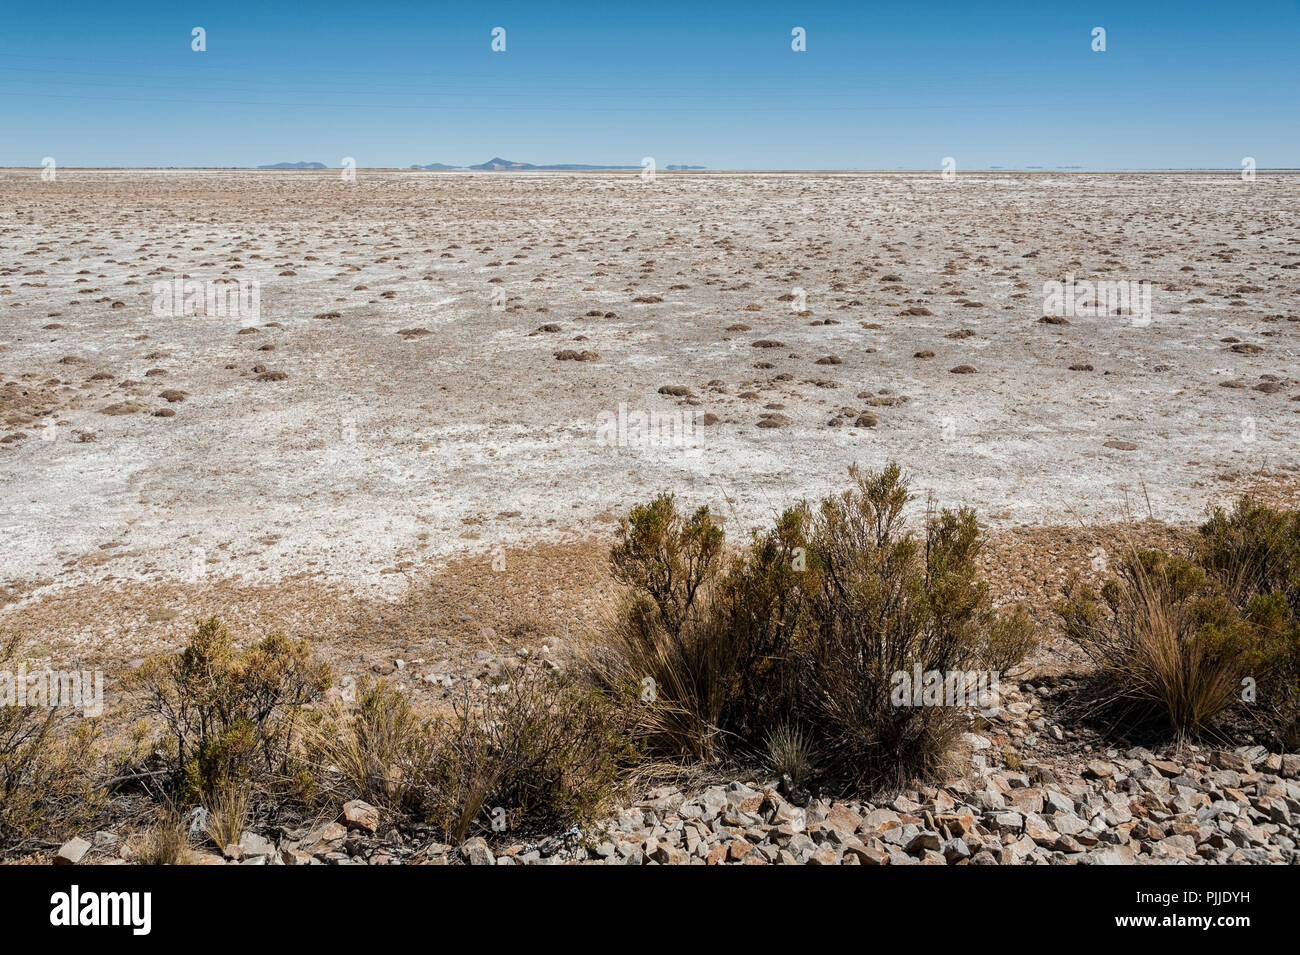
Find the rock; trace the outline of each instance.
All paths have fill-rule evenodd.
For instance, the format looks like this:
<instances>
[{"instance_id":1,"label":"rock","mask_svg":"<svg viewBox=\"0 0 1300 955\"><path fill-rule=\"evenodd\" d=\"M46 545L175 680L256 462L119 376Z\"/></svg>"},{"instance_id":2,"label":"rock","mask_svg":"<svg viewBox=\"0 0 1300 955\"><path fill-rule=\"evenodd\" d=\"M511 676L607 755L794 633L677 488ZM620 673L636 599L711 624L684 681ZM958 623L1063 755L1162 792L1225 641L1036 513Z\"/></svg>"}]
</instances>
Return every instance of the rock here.
<instances>
[{"instance_id":1,"label":"rock","mask_svg":"<svg viewBox=\"0 0 1300 955\"><path fill-rule=\"evenodd\" d=\"M238 846L244 858L269 857L276 855L276 851L274 845L264 837L251 831L245 831L241 836Z\"/></svg>"},{"instance_id":2,"label":"rock","mask_svg":"<svg viewBox=\"0 0 1300 955\"><path fill-rule=\"evenodd\" d=\"M689 863L689 858L686 852L665 842L660 842L650 854L650 858L662 865L682 865Z\"/></svg>"},{"instance_id":3,"label":"rock","mask_svg":"<svg viewBox=\"0 0 1300 955\"><path fill-rule=\"evenodd\" d=\"M717 818L728 805L727 795L725 789L715 786L705 790L700 799L700 803L704 810L706 819Z\"/></svg>"},{"instance_id":4,"label":"rock","mask_svg":"<svg viewBox=\"0 0 1300 955\"><path fill-rule=\"evenodd\" d=\"M350 830L362 831L373 834L377 831L379 824L379 809L359 799L354 799L344 804L341 819L346 828Z\"/></svg>"},{"instance_id":5,"label":"rock","mask_svg":"<svg viewBox=\"0 0 1300 955\"><path fill-rule=\"evenodd\" d=\"M1044 791L1044 807L1048 812L1073 814L1075 810L1074 801L1068 797L1051 790Z\"/></svg>"},{"instance_id":6,"label":"rock","mask_svg":"<svg viewBox=\"0 0 1300 955\"><path fill-rule=\"evenodd\" d=\"M1023 864L1037 849L1037 844L1027 835L1012 843L1002 847L1002 864Z\"/></svg>"},{"instance_id":7,"label":"rock","mask_svg":"<svg viewBox=\"0 0 1300 955\"><path fill-rule=\"evenodd\" d=\"M770 821L775 826L788 828L791 834L803 831L807 824L807 815L804 809L787 802L778 795L772 794L770 813Z\"/></svg>"},{"instance_id":8,"label":"rock","mask_svg":"<svg viewBox=\"0 0 1300 955\"><path fill-rule=\"evenodd\" d=\"M1241 785L1241 774L1233 770L1218 770L1208 774L1207 779L1213 788L1221 790L1226 789L1238 789Z\"/></svg>"},{"instance_id":9,"label":"rock","mask_svg":"<svg viewBox=\"0 0 1300 955\"><path fill-rule=\"evenodd\" d=\"M916 824L907 823L898 827L885 830L880 837L885 844L903 849L914 839L921 830Z\"/></svg>"},{"instance_id":10,"label":"rock","mask_svg":"<svg viewBox=\"0 0 1300 955\"><path fill-rule=\"evenodd\" d=\"M935 817L936 823L944 828L953 836L959 837L968 835L974 831L976 823L976 818L975 814L964 808L951 813L944 813Z\"/></svg>"},{"instance_id":11,"label":"rock","mask_svg":"<svg viewBox=\"0 0 1300 955\"><path fill-rule=\"evenodd\" d=\"M1241 755L1252 765L1257 764L1267 759L1269 755L1267 748L1258 745L1254 745L1240 750Z\"/></svg>"},{"instance_id":12,"label":"rock","mask_svg":"<svg viewBox=\"0 0 1300 955\"><path fill-rule=\"evenodd\" d=\"M854 843L845 848L845 861L852 855L858 859L858 863L864 865L885 865L890 863L890 854L879 846L865 845Z\"/></svg>"},{"instance_id":13,"label":"rock","mask_svg":"<svg viewBox=\"0 0 1300 955\"><path fill-rule=\"evenodd\" d=\"M1109 763L1099 760L1091 760L1086 765L1082 774L1085 778L1094 779L1108 779L1112 777L1114 773L1114 767Z\"/></svg>"},{"instance_id":14,"label":"rock","mask_svg":"<svg viewBox=\"0 0 1300 955\"><path fill-rule=\"evenodd\" d=\"M92 847L90 842L80 837L74 837L61 846L53 860L55 865L75 865L81 863Z\"/></svg>"},{"instance_id":15,"label":"rock","mask_svg":"<svg viewBox=\"0 0 1300 955\"><path fill-rule=\"evenodd\" d=\"M877 833L901 825L899 814L892 810L880 808L871 810L867 813L859 827L859 831L865 833Z\"/></svg>"},{"instance_id":16,"label":"rock","mask_svg":"<svg viewBox=\"0 0 1300 955\"><path fill-rule=\"evenodd\" d=\"M1120 845L1087 853L1082 861L1086 864L1101 865L1132 865L1136 859L1136 853L1132 846Z\"/></svg>"},{"instance_id":17,"label":"rock","mask_svg":"<svg viewBox=\"0 0 1300 955\"><path fill-rule=\"evenodd\" d=\"M1244 774L1249 774L1253 771L1250 762L1240 754L1224 750L1211 751L1208 757L1210 764L1224 770L1231 770Z\"/></svg>"},{"instance_id":18,"label":"rock","mask_svg":"<svg viewBox=\"0 0 1300 955\"><path fill-rule=\"evenodd\" d=\"M496 861L490 848L482 837L474 837L465 842L460 848L460 855L469 865L494 865Z\"/></svg>"},{"instance_id":19,"label":"rock","mask_svg":"<svg viewBox=\"0 0 1300 955\"><path fill-rule=\"evenodd\" d=\"M298 848L306 852L316 855L323 854L340 846L346 838L347 830L337 823L329 823L309 833L299 844Z\"/></svg>"},{"instance_id":20,"label":"rock","mask_svg":"<svg viewBox=\"0 0 1300 955\"><path fill-rule=\"evenodd\" d=\"M727 857L729 861L736 862L742 861L754 848L754 845L744 839L736 839L731 841L727 848Z\"/></svg>"},{"instance_id":21,"label":"rock","mask_svg":"<svg viewBox=\"0 0 1300 955\"><path fill-rule=\"evenodd\" d=\"M1087 829L1087 822L1070 813L1058 813L1050 818L1050 824L1060 834L1071 836L1076 836L1083 832Z\"/></svg>"},{"instance_id":22,"label":"rock","mask_svg":"<svg viewBox=\"0 0 1300 955\"><path fill-rule=\"evenodd\" d=\"M937 833L925 830L921 830L916 833L906 846L906 852L914 855L926 850L939 850L942 841Z\"/></svg>"},{"instance_id":23,"label":"rock","mask_svg":"<svg viewBox=\"0 0 1300 955\"><path fill-rule=\"evenodd\" d=\"M847 806L837 803L831 807L822 825L845 835L850 835L857 832L863 821L862 817Z\"/></svg>"},{"instance_id":24,"label":"rock","mask_svg":"<svg viewBox=\"0 0 1300 955\"><path fill-rule=\"evenodd\" d=\"M727 790L726 796L729 805L739 811L748 815L753 815L758 813L763 803L763 793L739 783L732 783Z\"/></svg>"},{"instance_id":25,"label":"rock","mask_svg":"<svg viewBox=\"0 0 1300 955\"><path fill-rule=\"evenodd\" d=\"M1010 811L1003 811L989 814L985 820L985 824L990 831L1018 833L1023 829L1023 818L1018 812Z\"/></svg>"},{"instance_id":26,"label":"rock","mask_svg":"<svg viewBox=\"0 0 1300 955\"><path fill-rule=\"evenodd\" d=\"M1038 845L1051 848L1057 844L1059 837L1057 832L1041 817L1035 814L1030 814L1025 817L1024 826L1024 834L1031 839Z\"/></svg>"},{"instance_id":27,"label":"rock","mask_svg":"<svg viewBox=\"0 0 1300 955\"><path fill-rule=\"evenodd\" d=\"M943 843L939 850L949 864L954 864L971 857L970 848L962 838L954 838Z\"/></svg>"},{"instance_id":28,"label":"rock","mask_svg":"<svg viewBox=\"0 0 1300 955\"><path fill-rule=\"evenodd\" d=\"M1043 794L1041 790L1030 788L1014 789L1008 796L1011 807L1023 813L1038 813L1043 811L1044 805Z\"/></svg>"}]
</instances>

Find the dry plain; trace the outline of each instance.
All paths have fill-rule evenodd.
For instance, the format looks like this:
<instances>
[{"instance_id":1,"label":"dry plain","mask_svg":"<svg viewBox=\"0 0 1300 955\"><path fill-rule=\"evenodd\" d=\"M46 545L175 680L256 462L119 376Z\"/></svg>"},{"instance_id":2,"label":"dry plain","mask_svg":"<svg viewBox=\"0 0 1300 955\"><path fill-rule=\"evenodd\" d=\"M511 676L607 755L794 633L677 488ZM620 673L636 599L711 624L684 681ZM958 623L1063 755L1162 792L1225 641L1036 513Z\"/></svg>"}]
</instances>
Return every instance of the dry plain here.
<instances>
[{"instance_id":1,"label":"dry plain","mask_svg":"<svg viewBox=\"0 0 1300 955\"><path fill-rule=\"evenodd\" d=\"M1293 503L1300 444L1300 176L1183 174L939 174L789 173L614 175L359 171L352 183L333 173L67 170L47 183L37 170L0 170L0 428L1 626L35 633L51 661L120 662L178 642L198 612L219 612L249 633L280 626L363 661L400 655L442 673L462 648L563 640L593 621L610 591L601 553L615 517L663 488L722 512L731 535L766 522L783 506L842 487L849 464L903 463L923 501L974 505L992 532L1004 596L1026 596L1090 566L1114 522L1133 517L1185 524L1248 487ZM1044 283L1069 278L1151 283L1150 322L1121 314L1044 321ZM176 281L257 283L255 314L160 314L158 288ZM622 416L681 426L647 438Z\"/></svg>"}]
</instances>

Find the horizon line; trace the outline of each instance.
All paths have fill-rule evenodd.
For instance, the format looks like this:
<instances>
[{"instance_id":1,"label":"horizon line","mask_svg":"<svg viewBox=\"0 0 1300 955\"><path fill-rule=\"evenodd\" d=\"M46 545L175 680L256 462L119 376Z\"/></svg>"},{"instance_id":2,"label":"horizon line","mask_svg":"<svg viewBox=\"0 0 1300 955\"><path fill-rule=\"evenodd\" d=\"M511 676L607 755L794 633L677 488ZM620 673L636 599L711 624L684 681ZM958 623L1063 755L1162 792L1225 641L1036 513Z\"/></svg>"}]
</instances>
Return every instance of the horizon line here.
<instances>
[{"instance_id":1,"label":"horizon line","mask_svg":"<svg viewBox=\"0 0 1300 955\"><path fill-rule=\"evenodd\" d=\"M601 167L585 164L588 168L481 169L468 167L430 169L414 166L323 166L319 168L277 168L254 165L59 165L55 167L60 170L105 171L244 171L251 172L317 174L345 170L420 173L434 175L463 173L518 174L574 174L611 173L640 176L644 170L635 166L619 166ZM1242 168L1237 166L1211 167L1198 166L1114 167L1060 166L990 166L952 170L957 176L984 173L1072 173L1095 174L1131 173L1188 173L1201 172L1241 174ZM735 167L678 169L659 167L654 174L693 175L716 173L789 173L806 172L943 174L940 167ZM1255 167L1255 173L1300 173L1300 167ZM42 171L43 165L0 165L0 170Z\"/></svg>"}]
</instances>

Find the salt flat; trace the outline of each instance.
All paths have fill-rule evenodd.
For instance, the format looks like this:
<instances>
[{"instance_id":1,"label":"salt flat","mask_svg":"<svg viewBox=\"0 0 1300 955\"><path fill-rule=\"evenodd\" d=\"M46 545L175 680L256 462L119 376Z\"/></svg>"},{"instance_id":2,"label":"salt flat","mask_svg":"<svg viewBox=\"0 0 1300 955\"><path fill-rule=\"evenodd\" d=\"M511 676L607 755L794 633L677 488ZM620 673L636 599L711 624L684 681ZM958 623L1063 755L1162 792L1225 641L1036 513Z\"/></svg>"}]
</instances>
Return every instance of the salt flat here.
<instances>
[{"instance_id":1,"label":"salt flat","mask_svg":"<svg viewBox=\"0 0 1300 955\"><path fill-rule=\"evenodd\" d=\"M766 522L781 506L843 485L848 466L899 460L942 504L971 503L993 527L1112 520L1131 512L1181 522L1258 479L1284 478L1300 464L1300 176L1181 174L977 174L946 181L936 174L485 174L359 171L351 183L337 173L61 170L47 183L37 170L0 170L0 475L4 553L0 581L14 590L223 578L268 582L303 573L363 591L392 592L409 572L436 561L603 529L632 504L663 488L722 510L732 527ZM1150 283L1152 313L1044 318L1044 282L1079 280ZM183 278L207 285L242 278L258 291L256 315L166 314L155 285ZM684 425L684 441L637 432L638 413Z\"/></svg>"}]
</instances>

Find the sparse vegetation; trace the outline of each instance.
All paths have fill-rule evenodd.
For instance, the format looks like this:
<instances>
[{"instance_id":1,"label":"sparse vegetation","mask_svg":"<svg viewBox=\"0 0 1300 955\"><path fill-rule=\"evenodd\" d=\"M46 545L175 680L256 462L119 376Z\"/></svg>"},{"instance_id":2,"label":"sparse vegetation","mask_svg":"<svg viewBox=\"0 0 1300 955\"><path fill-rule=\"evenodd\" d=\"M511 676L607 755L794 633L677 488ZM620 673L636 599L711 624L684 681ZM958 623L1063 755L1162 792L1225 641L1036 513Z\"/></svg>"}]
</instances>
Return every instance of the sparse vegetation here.
<instances>
[{"instance_id":1,"label":"sparse vegetation","mask_svg":"<svg viewBox=\"0 0 1300 955\"><path fill-rule=\"evenodd\" d=\"M1295 746L1300 724L1300 514L1277 511L1244 497L1231 511L1217 510L1201 528L1194 547L1184 556L1157 550L1133 550L1099 592L1084 584L1072 583L1058 609L1067 634L1093 661L1092 703L1120 725L1140 727L1158 720L1178 739L1209 733L1230 710L1238 710L1257 720L1284 746Z\"/></svg>"},{"instance_id":2,"label":"sparse vegetation","mask_svg":"<svg viewBox=\"0 0 1300 955\"><path fill-rule=\"evenodd\" d=\"M1105 582L1099 595L1086 585L1071 584L1060 608L1065 634L1087 654L1093 665L1091 692L1095 707L1111 713L1116 724L1138 727L1161 718L1176 736L1201 734L1234 703L1245 668L1246 637L1240 617L1202 569L1186 559L1146 549L1124 559L1117 576Z\"/></svg>"},{"instance_id":3,"label":"sparse vegetation","mask_svg":"<svg viewBox=\"0 0 1300 955\"><path fill-rule=\"evenodd\" d=\"M419 719L402 693L382 682L361 686L355 712L350 712L341 705L335 704L308 736L307 759L317 780L325 781L328 794L340 802L348 798L359 798L394 813L418 811L421 803L420 778L430 758L432 746L428 726ZM330 781L327 767L337 779Z\"/></svg>"},{"instance_id":4,"label":"sparse vegetation","mask_svg":"<svg viewBox=\"0 0 1300 955\"><path fill-rule=\"evenodd\" d=\"M144 865L185 865L193 862L195 854L186 822L171 806L159 810L157 821L134 838L131 848L132 860Z\"/></svg>"},{"instance_id":5,"label":"sparse vegetation","mask_svg":"<svg viewBox=\"0 0 1300 955\"><path fill-rule=\"evenodd\" d=\"M227 847L238 843L248 823L250 806L249 790L243 786L232 783L224 786L208 796L206 833L218 849L224 851Z\"/></svg>"},{"instance_id":6,"label":"sparse vegetation","mask_svg":"<svg viewBox=\"0 0 1300 955\"><path fill-rule=\"evenodd\" d=\"M469 833L476 820L487 829L495 824L516 832L559 824L590 823L617 791L621 771L631 766L633 754L616 711L600 693L568 679L538 670L520 670L510 672L497 691L478 703L464 696L451 716L436 724L434 754L424 781L429 799L429 819L443 832L458 842Z\"/></svg>"},{"instance_id":7,"label":"sparse vegetation","mask_svg":"<svg viewBox=\"0 0 1300 955\"><path fill-rule=\"evenodd\" d=\"M161 724L163 751L168 755L172 789L183 806L204 801L230 787L269 781L270 777L287 775L302 709L319 698L330 682L329 667L313 659L305 643L279 635L270 635L243 652L236 649L225 626L215 618L200 621L189 643L179 653L152 656L133 675L128 686L136 692L146 715Z\"/></svg>"},{"instance_id":8,"label":"sparse vegetation","mask_svg":"<svg viewBox=\"0 0 1300 955\"><path fill-rule=\"evenodd\" d=\"M16 845L33 836L63 836L75 830L81 821L92 816L104 797L101 781L96 775L95 726L60 708L14 705L12 700L0 704L0 846ZM10 665L20 659L23 647L17 635L0 635L0 673L10 676Z\"/></svg>"},{"instance_id":9,"label":"sparse vegetation","mask_svg":"<svg viewBox=\"0 0 1300 955\"><path fill-rule=\"evenodd\" d=\"M744 766L782 780L789 790L864 793L939 774L963 729L982 727L965 707L899 705L893 691L897 673L1011 671L1036 645L1036 634L1023 607L995 608L977 569L982 535L973 510L927 510L919 533L903 523L911 495L899 467L852 472L849 489L814 504L798 504L729 553L720 524L705 507L683 513L669 494L632 509L610 554L614 577L628 587L606 641L574 675L516 662L430 718L417 713L405 691L382 681L362 685L356 700L323 703L331 672L301 642L274 635L240 650L216 617L200 621L185 648L146 660L127 685L146 716L128 749L96 754L92 724L63 727L56 709L0 706L0 843L11 849L33 834L71 833L86 822L111 783L139 781L153 822L131 842L132 858L155 864L192 862L195 848L184 810L202 805L206 836L221 851L239 842L253 818L294 799L310 818L360 799L400 826L425 826L453 845L478 835L547 833L596 820L643 771ZM1124 730L1160 727L1179 740L1215 731L1230 712L1251 716L1284 748L1300 743L1300 518L1243 499L1234 509L1214 512L1184 554L1135 548L1098 590L1074 581L1057 607L1066 633L1092 659L1091 702ZM1001 741L994 751L1013 772L1025 754ZM10 637L0 648L0 668L17 657L20 644ZM1254 681L1258 696L1243 705L1243 688Z\"/></svg>"},{"instance_id":10,"label":"sparse vegetation","mask_svg":"<svg viewBox=\"0 0 1300 955\"><path fill-rule=\"evenodd\" d=\"M767 767L777 778L787 778L795 786L803 786L816 774L816 759L808 734L796 725L784 723L776 726L767 733L764 744Z\"/></svg>"},{"instance_id":11,"label":"sparse vegetation","mask_svg":"<svg viewBox=\"0 0 1300 955\"><path fill-rule=\"evenodd\" d=\"M490 694L479 700L461 696L450 714L427 721L417 717L402 694L382 683L364 688L354 714L333 713L309 739L310 762L321 770L330 798L337 802L356 797L409 817L427 820L457 844L476 829L528 830L552 824L590 821L614 793L622 770L631 764L632 751L617 721L619 712L597 692L556 674L523 668L508 672Z\"/></svg>"},{"instance_id":12,"label":"sparse vegetation","mask_svg":"<svg viewBox=\"0 0 1300 955\"><path fill-rule=\"evenodd\" d=\"M613 658L596 657L594 672L602 685L632 697L640 684L653 691L634 707L639 730L653 754L679 759L710 760L765 746L775 733L807 740L823 757L823 780L847 787L868 788L934 769L948 749L964 715L949 707L895 707L889 693L894 672L1013 667L1033 645L1032 629L1021 611L996 612L976 571L980 528L969 509L929 514L923 539L905 530L902 515L911 495L897 465L876 473L851 472L853 487L813 509L805 505L786 511L768 533L755 535L748 548L722 567L722 534L704 508L683 519L668 495L633 510L611 555L615 575L632 589L613 630Z\"/></svg>"}]
</instances>

